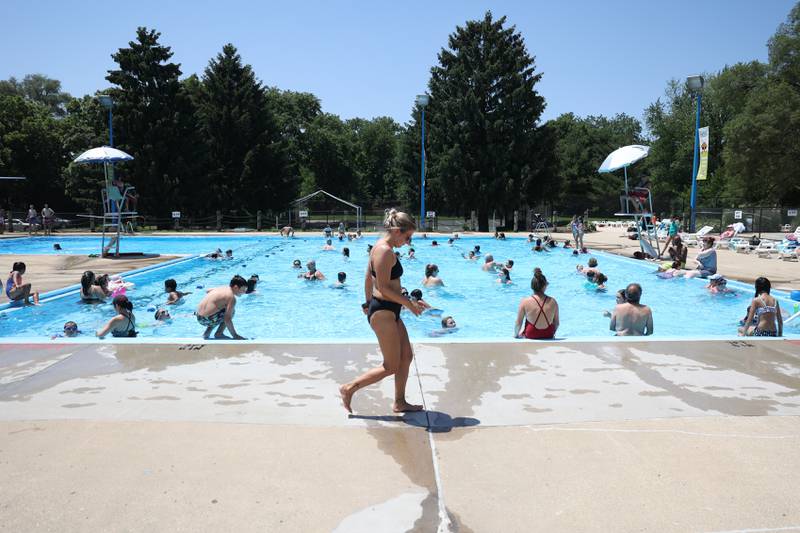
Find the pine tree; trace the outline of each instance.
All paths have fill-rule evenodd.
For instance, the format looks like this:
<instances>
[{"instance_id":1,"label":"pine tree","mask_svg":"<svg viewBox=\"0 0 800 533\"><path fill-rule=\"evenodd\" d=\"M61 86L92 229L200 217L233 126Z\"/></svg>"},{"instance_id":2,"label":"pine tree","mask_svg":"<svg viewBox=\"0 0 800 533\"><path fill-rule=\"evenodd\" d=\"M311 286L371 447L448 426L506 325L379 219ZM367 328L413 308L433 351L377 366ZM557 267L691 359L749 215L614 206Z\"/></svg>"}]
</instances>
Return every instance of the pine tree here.
<instances>
[{"instance_id":1,"label":"pine tree","mask_svg":"<svg viewBox=\"0 0 800 533\"><path fill-rule=\"evenodd\" d=\"M135 41L131 41L128 48L121 48L112 56L120 68L110 71L106 79L117 87L110 91L114 101L114 129L115 145L134 156L134 160L123 167L123 180L136 185L139 197L139 210L166 217L170 211L180 207L187 193L195 187L195 180L187 166L187 154L191 154L196 140L190 119L193 111L179 81L180 65L169 61L173 55L170 48L157 42L161 33L139 26Z\"/></svg>"},{"instance_id":2,"label":"pine tree","mask_svg":"<svg viewBox=\"0 0 800 533\"><path fill-rule=\"evenodd\" d=\"M294 192L290 179L291 171L288 144L281 140L280 133L264 89L249 65L244 65L235 47L227 43L204 71L198 102L198 117L202 134L208 149L208 162L209 190L222 209L243 208L251 212L262 207L279 208Z\"/></svg>"},{"instance_id":3,"label":"pine tree","mask_svg":"<svg viewBox=\"0 0 800 533\"><path fill-rule=\"evenodd\" d=\"M425 116L430 122L428 159L431 177L442 181L447 207L465 213L477 208L480 230L488 230L488 217L492 209L510 210L539 200L552 182L551 165L553 148L538 123L545 106L544 98L535 89L542 75L535 72L534 59L528 54L523 39L513 26L505 27L506 17L495 20L488 11L482 20L469 21L450 36L447 49L443 49L438 56L440 64L432 68L430 84L431 101Z\"/></svg>"}]
</instances>

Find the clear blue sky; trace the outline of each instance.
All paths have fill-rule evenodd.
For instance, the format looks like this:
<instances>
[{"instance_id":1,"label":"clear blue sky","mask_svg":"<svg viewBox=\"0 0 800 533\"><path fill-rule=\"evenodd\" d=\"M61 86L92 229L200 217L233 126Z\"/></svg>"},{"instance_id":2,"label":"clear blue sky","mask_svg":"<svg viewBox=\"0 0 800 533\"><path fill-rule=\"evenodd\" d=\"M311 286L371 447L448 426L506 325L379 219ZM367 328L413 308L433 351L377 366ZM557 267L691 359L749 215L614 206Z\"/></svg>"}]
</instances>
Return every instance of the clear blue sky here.
<instances>
[{"instance_id":1,"label":"clear blue sky","mask_svg":"<svg viewBox=\"0 0 800 533\"><path fill-rule=\"evenodd\" d=\"M162 42L170 46L185 75L200 73L226 42L232 42L265 84L285 89L312 92L320 98L324 110L345 118L389 115L402 123L408 120L414 96L426 88L429 71L452 31L467 20L481 18L488 8L497 16L504 15L521 32L543 78L538 88L547 101L545 120L570 111L579 115L627 113L641 119L643 108L663 94L667 80L699 72L711 72L738 61L767 60L766 42L794 5L794 0L616 1L511 1L499 2L412 0L393 2L359 1L248 2L228 0L101 2L3 0L0 11L4 31L0 32L0 79L38 72L61 80L66 91L79 96L106 87L105 74L114 64L109 55L132 39L137 26L144 25L162 32Z\"/></svg>"}]
</instances>

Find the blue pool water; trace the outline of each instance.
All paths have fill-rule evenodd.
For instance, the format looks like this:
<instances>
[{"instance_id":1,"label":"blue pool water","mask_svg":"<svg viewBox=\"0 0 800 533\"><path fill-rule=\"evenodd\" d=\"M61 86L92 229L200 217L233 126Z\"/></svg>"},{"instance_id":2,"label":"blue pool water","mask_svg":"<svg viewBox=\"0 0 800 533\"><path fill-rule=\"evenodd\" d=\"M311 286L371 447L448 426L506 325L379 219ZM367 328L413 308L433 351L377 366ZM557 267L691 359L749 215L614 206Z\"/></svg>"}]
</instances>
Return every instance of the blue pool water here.
<instances>
[{"instance_id":1,"label":"blue pool water","mask_svg":"<svg viewBox=\"0 0 800 533\"><path fill-rule=\"evenodd\" d=\"M214 261L198 258L128 278L137 285L129 292L141 337L170 338L199 337L203 330L192 315L206 288L227 284L233 274L260 275L257 293L240 297L237 303L235 325L244 337L262 339L375 339L361 310L364 274L367 261L366 246L376 240L375 236L351 242L334 240L336 252L321 251L324 240L319 236L284 239L279 237L227 236L223 237L139 237L128 239L130 248L145 252L198 254L219 248L235 250L233 261ZM561 320L558 338L611 336L603 311L614 308L614 291L635 280L643 285L643 302L653 307L656 337L735 336L738 321L742 318L752 295L749 288L740 288L738 296L712 296L705 291L705 280L662 280L653 275L654 265L605 254L595 254L601 270L609 277L608 293L599 293L586 286L585 279L574 272L576 263L585 263L591 254L573 258L570 250L556 249L546 253L533 253L525 239L462 238L450 247L443 238L439 247L431 247L431 239L414 241L417 260L403 259L403 285L410 290L420 287L426 262L438 264L445 288L423 289L425 300L454 317L460 329L447 339L511 338L519 301L530 293L531 271L538 265L551 283L548 293L559 301ZM60 332L65 321L75 320L87 337L114 315L110 303L92 305L80 303L76 292L38 306L0 313L0 337L46 337ZM98 237L70 237L47 240L41 238L0 241L0 251L24 253L48 253L57 239L67 251L82 253L97 251ZM496 275L481 271L480 262L468 262L461 255L476 245L499 261L513 259L512 285L499 285ZM155 323L151 309L164 303L163 279L176 278L180 290L193 292L182 305L170 308L174 319L169 323ZM404 320L413 339L424 339L439 328L441 317L426 316L416 318L404 312ZM300 280L291 265L293 259L316 259L318 268L329 280L317 283ZM346 289L330 288L339 270L347 273ZM348 246L352 257L347 261L340 251Z\"/></svg>"}]
</instances>

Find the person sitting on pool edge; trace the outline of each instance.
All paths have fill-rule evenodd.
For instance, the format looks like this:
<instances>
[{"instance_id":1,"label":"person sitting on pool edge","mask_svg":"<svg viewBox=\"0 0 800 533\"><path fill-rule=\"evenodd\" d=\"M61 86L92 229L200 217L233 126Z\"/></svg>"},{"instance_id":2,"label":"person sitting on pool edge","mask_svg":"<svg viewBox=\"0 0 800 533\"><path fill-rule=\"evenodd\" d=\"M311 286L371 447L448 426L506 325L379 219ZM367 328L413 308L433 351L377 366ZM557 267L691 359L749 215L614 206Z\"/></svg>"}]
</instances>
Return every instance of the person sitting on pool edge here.
<instances>
[{"instance_id":1,"label":"person sitting on pool edge","mask_svg":"<svg viewBox=\"0 0 800 533\"><path fill-rule=\"evenodd\" d=\"M316 268L316 264L314 260L309 260L306 265L308 270L304 273L299 275L298 277L309 281L324 280L326 279L323 273Z\"/></svg>"},{"instance_id":2,"label":"person sitting on pool edge","mask_svg":"<svg viewBox=\"0 0 800 533\"><path fill-rule=\"evenodd\" d=\"M777 299L770 295L771 285L770 281L764 277L760 277L754 282L755 290L755 295L751 302L745 324L755 323L757 325L749 332L752 336L783 337L783 318L781 312L780 305Z\"/></svg>"},{"instance_id":3,"label":"person sitting on pool edge","mask_svg":"<svg viewBox=\"0 0 800 533\"><path fill-rule=\"evenodd\" d=\"M168 279L164 281L165 291L168 295L166 305L174 305L180 303L183 297L193 293L189 292L185 293L177 290L177 284L176 280L172 279Z\"/></svg>"},{"instance_id":4,"label":"person sitting on pool edge","mask_svg":"<svg viewBox=\"0 0 800 533\"><path fill-rule=\"evenodd\" d=\"M697 277L706 278L717 273L717 254L714 245L715 241L713 237L707 237L702 240L703 248L696 256L697 267L687 273L685 277L690 278Z\"/></svg>"},{"instance_id":5,"label":"person sitting on pool edge","mask_svg":"<svg viewBox=\"0 0 800 533\"><path fill-rule=\"evenodd\" d=\"M12 269L6 281L5 290L6 295L11 302L23 301L23 305L31 305L30 298L33 295L33 305L39 305L39 293L35 292L31 293L31 283L24 283L22 276L26 271L26 266L24 262L13 262Z\"/></svg>"},{"instance_id":6,"label":"person sitting on pool edge","mask_svg":"<svg viewBox=\"0 0 800 533\"><path fill-rule=\"evenodd\" d=\"M560 323L558 303L555 299L546 295L545 291L548 286L547 279L539 268L535 268L531 283L532 295L523 299L520 303L514 329L514 338L541 339L553 339Z\"/></svg>"},{"instance_id":7,"label":"person sitting on pool edge","mask_svg":"<svg viewBox=\"0 0 800 533\"><path fill-rule=\"evenodd\" d=\"M214 337L218 339L227 338L224 334L226 327L234 339L245 339L237 333L233 324L233 318L235 311L236 299L247 291L247 282L241 275L235 275L230 281L229 285L210 289L199 304L195 313L198 323L206 327L203 338L208 339L214 326L218 327Z\"/></svg>"},{"instance_id":8,"label":"person sitting on pool edge","mask_svg":"<svg viewBox=\"0 0 800 533\"><path fill-rule=\"evenodd\" d=\"M625 290L625 295L626 301L616 306L612 314L609 327L611 331L615 331L615 335L620 336L644 336L653 334L653 318L651 309L647 306L640 303L642 291L641 285L637 283L630 283Z\"/></svg>"}]
</instances>

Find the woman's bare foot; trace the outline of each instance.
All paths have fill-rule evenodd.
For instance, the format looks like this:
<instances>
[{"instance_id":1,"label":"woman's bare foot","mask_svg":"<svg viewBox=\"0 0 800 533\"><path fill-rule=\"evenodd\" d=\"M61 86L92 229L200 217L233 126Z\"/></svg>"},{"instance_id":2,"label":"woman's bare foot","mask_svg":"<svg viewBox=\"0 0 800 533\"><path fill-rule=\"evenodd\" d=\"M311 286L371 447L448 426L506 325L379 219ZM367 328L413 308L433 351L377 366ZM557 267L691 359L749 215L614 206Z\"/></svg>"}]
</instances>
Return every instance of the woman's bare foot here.
<instances>
[{"instance_id":1,"label":"woman's bare foot","mask_svg":"<svg viewBox=\"0 0 800 533\"><path fill-rule=\"evenodd\" d=\"M395 401L393 404L393 412L397 413L406 412L414 412L423 410L423 406L410 404L404 400L402 401Z\"/></svg>"},{"instance_id":2,"label":"woman's bare foot","mask_svg":"<svg viewBox=\"0 0 800 533\"><path fill-rule=\"evenodd\" d=\"M349 388L347 384L346 384L339 387L339 390L343 405L348 412L352 413L351 403L352 397L355 391L355 388Z\"/></svg>"}]
</instances>

